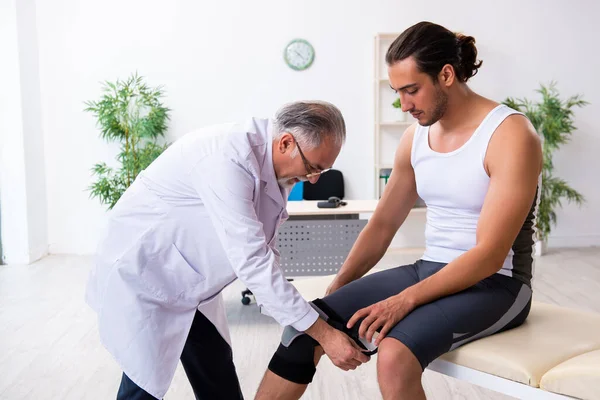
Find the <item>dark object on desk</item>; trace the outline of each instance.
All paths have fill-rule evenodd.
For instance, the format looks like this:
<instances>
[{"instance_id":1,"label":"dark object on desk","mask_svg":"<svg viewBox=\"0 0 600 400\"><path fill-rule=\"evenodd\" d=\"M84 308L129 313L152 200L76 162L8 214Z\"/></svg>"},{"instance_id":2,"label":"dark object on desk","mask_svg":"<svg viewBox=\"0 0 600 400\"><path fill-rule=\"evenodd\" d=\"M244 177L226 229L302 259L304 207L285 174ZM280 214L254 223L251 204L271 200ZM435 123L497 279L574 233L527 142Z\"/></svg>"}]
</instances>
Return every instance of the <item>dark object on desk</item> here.
<instances>
[{"instance_id":1,"label":"dark object on desk","mask_svg":"<svg viewBox=\"0 0 600 400\"><path fill-rule=\"evenodd\" d=\"M315 184L310 184L309 182L305 182L303 186L303 200L328 200L329 198L334 196L343 199L345 195L343 175L341 171L333 169L324 173L323 173Z\"/></svg>"},{"instance_id":2,"label":"dark object on desk","mask_svg":"<svg viewBox=\"0 0 600 400\"><path fill-rule=\"evenodd\" d=\"M321 201L317 203L317 207L320 208L336 208L340 206L346 205L348 203L341 201L341 199L340 198L333 196L326 201Z\"/></svg>"}]
</instances>

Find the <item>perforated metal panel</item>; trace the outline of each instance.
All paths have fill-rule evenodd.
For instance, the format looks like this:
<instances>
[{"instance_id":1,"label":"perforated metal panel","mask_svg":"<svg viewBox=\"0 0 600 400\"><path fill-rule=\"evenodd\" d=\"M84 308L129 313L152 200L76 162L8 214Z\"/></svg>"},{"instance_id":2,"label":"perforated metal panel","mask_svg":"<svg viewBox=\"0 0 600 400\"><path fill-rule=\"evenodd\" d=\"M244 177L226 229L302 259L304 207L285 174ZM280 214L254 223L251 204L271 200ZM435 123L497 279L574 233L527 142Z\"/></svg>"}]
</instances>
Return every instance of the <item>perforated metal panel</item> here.
<instances>
[{"instance_id":1,"label":"perforated metal panel","mask_svg":"<svg viewBox=\"0 0 600 400\"><path fill-rule=\"evenodd\" d=\"M286 276L326 275L336 273L342 265L355 241L367 222L366 220L352 219L344 220L288 220L279 228L277 243L277 247L281 255L281 265Z\"/></svg>"}]
</instances>

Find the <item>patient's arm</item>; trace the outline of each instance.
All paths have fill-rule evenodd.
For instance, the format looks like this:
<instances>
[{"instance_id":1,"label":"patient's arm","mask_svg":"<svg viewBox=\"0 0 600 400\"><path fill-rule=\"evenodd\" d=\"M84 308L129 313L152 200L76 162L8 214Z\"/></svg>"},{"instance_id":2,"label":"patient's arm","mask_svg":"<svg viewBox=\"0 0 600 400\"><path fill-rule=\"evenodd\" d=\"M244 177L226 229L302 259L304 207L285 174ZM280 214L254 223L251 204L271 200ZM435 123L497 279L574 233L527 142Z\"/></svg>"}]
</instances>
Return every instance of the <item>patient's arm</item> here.
<instances>
[{"instance_id":1,"label":"patient's arm","mask_svg":"<svg viewBox=\"0 0 600 400\"><path fill-rule=\"evenodd\" d=\"M365 335L369 342L375 332L381 328L376 344L382 340L390 329L415 308L441 298L464 290L499 271L525 220L535 201L539 175L542 167L542 151L539 137L529 122L519 115L508 118L497 130L490 142L484 164L490 176L489 186L478 221L475 246L465 252L436 273L395 295L375 304L357 311L348 322L349 328L362 319L359 331L360 335Z\"/></svg>"},{"instance_id":2,"label":"patient's arm","mask_svg":"<svg viewBox=\"0 0 600 400\"><path fill-rule=\"evenodd\" d=\"M534 203L543 161L541 142L539 136L529 121L522 116L516 115L507 118L498 128L490 141L484 164L490 176L490 182L477 225L475 246L452 261L444 269L406 290L417 306L428 303L436 299L461 291L494 274L499 271Z\"/></svg>"},{"instance_id":3,"label":"patient's arm","mask_svg":"<svg viewBox=\"0 0 600 400\"><path fill-rule=\"evenodd\" d=\"M373 215L359 236L342 267L326 293L330 294L342 286L361 277L371 269L384 255L394 236L414 205L418 196L416 190L415 176L411 163L411 154L412 142L415 130L415 124L406 130L401 139L395 157L393 171L383 194Z\"/></svg>"}]
</instances>

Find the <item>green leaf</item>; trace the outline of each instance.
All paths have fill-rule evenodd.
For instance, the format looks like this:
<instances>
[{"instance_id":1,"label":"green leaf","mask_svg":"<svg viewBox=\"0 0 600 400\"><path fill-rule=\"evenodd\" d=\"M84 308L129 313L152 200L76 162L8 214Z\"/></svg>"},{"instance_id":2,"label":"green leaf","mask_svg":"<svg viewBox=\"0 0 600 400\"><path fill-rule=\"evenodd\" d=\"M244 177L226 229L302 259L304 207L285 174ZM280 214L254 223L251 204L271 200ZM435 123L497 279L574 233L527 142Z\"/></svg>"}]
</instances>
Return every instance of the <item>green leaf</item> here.
<instances>
[{"instance_id":1,"label":"green leaf","mask_svg":"<svg viewBox=\"0 0 600 400\"><path fill-rule=\"evenodd\" d=\"M562 199L581 206L585 201L584 197L574 189L570 187L566 181L552 175L554 166L552 157L554 152L563 145L569 142L575 129L573 108L585 106L590 103L583 100L581 95L574 95L562 101L554 80L546 85L541 85L537 91L541 96L541 101L534 102L527 99L516 99L509 97L504 100L503 104L523 113L527 116L538 133L543 139L543 155L542 188L540 195L540 202L536 222L539 238L546 239L550 233L552 228L556 223L556 209L562 206Z\"/></svg>"},{"instance_id":2,"label":"green leaf","mask_svg":"<svg viewBox=\"0 0 600 400\"><path fill-rule=\"evenodd\" d=\"M162 86L152 88L145 83L144 78L136 72L124 80L117 79L115 82L105 81L101 87L102 94L98 100L84 102L85 107L84 111L90 113L95 117L100 137L109 142L117 142L121 144L121 150L116 158L120 165L117 169L110 168L104 163L98 163L92 168L92 172L96 177L96 181L92 183L88 189L91 197L96 198L111 209L139 173L150 165L169 145L157 143L166 133L171 110L164 106L162 102L164 91Z\"/></svg>"}]
</instances>

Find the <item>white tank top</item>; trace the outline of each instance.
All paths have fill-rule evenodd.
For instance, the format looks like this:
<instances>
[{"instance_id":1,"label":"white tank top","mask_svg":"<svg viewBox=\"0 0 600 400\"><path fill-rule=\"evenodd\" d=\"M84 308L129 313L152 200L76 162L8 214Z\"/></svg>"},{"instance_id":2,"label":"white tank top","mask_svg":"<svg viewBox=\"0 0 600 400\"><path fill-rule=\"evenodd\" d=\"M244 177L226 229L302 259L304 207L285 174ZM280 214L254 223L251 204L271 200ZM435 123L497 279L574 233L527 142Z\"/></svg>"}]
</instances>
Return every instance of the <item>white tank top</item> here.
<instances>
[{"instance_id":1,"label":"white tank top","mask_svg":"<svg viewBox=\"0 0 600 400\"><path fill-rule=\"evenodd\" d=\"M417 193L427 206L425 235L426 247L423 259L437 262L448 263L475 246L477 225L490 180L484 167L484 161L490 139L497 128L509 115L520 113L504 105L499 105L488 114L465 144L450 153L439 153L432 150L429 144L429 127L417 126L413 140L411 154L411 163L415 173ZM535 211L538 201L534 201L531 211L518 237L506 258L500 274L517 277L525 283L530 284L533 265L532 259Z\"/></svg>"}]
</instances>

